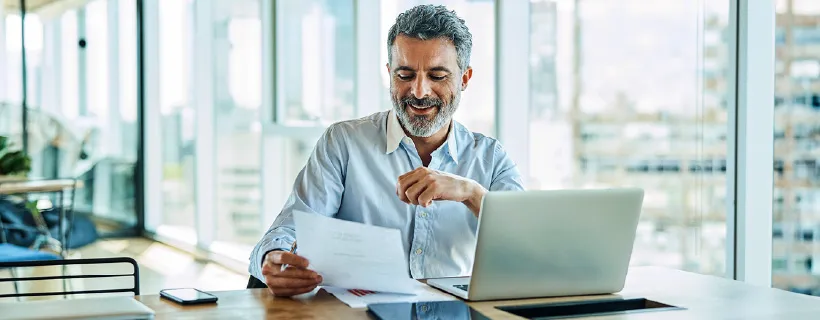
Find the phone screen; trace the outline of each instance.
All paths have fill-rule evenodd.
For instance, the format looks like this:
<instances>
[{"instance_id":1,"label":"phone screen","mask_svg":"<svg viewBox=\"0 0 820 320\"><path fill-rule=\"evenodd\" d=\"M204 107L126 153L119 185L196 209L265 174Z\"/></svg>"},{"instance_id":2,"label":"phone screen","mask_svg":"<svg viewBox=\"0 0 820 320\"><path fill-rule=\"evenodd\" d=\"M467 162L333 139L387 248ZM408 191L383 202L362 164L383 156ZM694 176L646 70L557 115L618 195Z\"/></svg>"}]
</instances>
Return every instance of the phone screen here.
<instances>
[{"instance_id":1,"label":"phone screen","mask_svg":"<svg viewBox=\"0 0 820 320\"><path fill-rule=\"evenodd\" d=\"M194 289L186 288L181 289L173 289L163 290L166 294L177 297L184 301L194 301L202 299L209 299L214 297L213 295L206 293Z\"/></svg>"}]
</instances>

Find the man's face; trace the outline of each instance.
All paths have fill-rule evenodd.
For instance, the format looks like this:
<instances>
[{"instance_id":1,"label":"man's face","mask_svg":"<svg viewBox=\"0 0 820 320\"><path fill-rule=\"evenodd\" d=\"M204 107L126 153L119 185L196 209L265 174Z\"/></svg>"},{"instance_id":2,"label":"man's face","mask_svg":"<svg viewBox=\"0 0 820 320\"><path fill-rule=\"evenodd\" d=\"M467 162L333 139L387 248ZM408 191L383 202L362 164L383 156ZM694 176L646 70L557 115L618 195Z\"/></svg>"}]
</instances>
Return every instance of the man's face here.
<instances>
[{"instance_id":1,"label":"man's face","mask_svg":"<svg viewBox=\"0 0 820 320\"><path fill-rule=\"evenodd\" d=\"M388 62L387 68L391 78L391 98L395 110L401 123L411 135L419 137L429 137L448 125L458 106L461 92L466 86L472 73L470 68L462 72L459 67L456 49L452 42L443 38L424 40L398 35L393 46L392 61Z\"/></svg>"}]
</instances>

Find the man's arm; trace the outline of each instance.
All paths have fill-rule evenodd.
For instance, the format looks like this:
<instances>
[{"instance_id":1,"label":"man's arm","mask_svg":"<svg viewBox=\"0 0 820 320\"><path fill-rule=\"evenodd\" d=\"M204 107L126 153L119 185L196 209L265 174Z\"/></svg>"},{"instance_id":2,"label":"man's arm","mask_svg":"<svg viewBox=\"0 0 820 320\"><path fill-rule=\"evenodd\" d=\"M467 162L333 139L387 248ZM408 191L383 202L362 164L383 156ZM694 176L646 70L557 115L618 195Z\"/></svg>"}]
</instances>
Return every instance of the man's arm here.
<instances>
[{"instance_id":1,"label":"man's arm","mask_svg":"<svg viewBox=\"0 0 820 320\"><path fill-rule=\"evenodd\" d=\"M293 217L293 211L301 211L329 216L333 216L338 212L344 187L345 165L347 161L347 149L343 148L345 136L343 132L334 126L330 126L318 141L308 161L296 178L292 192L280 213L268 230L252 251L250 258L249 272L258 279L264 282L266 277L262 274L262 264L267 253L274 250L290 251L291 244L295 241L296 232Z\"/></svg>"},{"instance_id":2,"label":"man's arm","mask_svg":"<svg viewBox=\"0 0 820 320\"><path fill-rule=\"evenodd\" d=\"M494 163L493 178L490 186L489 191L519 191L525 189L522 178L515 163L510 158L499 142L496 142L494 146Z\"/></svg>"},{"instance_id":3,"label":"man's arm","mask_svg":"<svg viewBox=\"0 0 820 320\"><path fill-rule=\"evenodd\" d=\"M519 190L524 189L521 177L514 163L506 154L500 144L496 142L493 146L493 168L491 173L492 179L488 190L476 181L452 174L431 169L424 167L420 167L399 177L396 187L396 195L405 203L427 207L435 200L446 200L462 202L477 217L480 212L482 201L487 192L494 191Z\"/></svg>"}]
</instances>

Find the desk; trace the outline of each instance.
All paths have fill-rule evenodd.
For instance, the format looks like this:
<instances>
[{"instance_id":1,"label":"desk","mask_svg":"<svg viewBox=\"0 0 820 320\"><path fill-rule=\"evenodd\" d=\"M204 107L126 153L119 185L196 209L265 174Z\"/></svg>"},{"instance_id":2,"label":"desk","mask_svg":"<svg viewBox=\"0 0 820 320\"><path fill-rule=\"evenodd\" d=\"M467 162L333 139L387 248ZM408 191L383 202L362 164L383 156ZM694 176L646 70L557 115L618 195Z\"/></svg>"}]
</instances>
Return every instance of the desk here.
<instances>
[{"instance_id":1,"label":"desk","mask_svg":"<svg viewBox=\"0 0 820 320\"><path fill-rule=\"evenodd\" d=\"M67 189L82 188L82 182L71 179L41 180L27 180L23 181L17 180L8 180L0 179L0 195L8 195L30 193L38 193L61 192Z\"/></svg>"},{"instance_id":2,"label":"desk","mask_svg":"<svg viewBox=\"0 0 820 320\"><path fill-rule=\"evenodd\" d=\"M593 318L597 320L639 319L820 319L820 297L807 296L776 289L759 287L721 278L656 267L638 267L630 270L625 290L615 295L535 299L504 301L470 302L471 306L492 319L523 319L494 308L501 306L596 299L618 297L641 297L684 308L679 310L639 313ZM258 319L262 318L281 319L369 319L365 309L352 309L322 290L313 295L297 298L276 298L267 293L265 289L214 292L219 298L218 305L194 306L181 306L160 299L158 295L139 296L135 297L156 312L156 319L182 318L191 319Z\"/></svg>"}]
</instances>

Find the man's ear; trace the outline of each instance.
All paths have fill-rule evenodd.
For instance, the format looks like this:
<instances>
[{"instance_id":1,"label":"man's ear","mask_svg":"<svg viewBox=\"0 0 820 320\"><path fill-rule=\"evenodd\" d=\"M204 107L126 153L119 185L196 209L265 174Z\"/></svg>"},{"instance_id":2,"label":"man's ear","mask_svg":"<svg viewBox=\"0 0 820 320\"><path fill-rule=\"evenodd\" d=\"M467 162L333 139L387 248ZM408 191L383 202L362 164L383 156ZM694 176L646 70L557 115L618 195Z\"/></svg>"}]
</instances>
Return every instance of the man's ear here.
<instances>
[{"instance_id":1,"label":"man's ear","mask_svg":"<svg viewBox=\"0 0 820 320\"><path fill-rule=\"evenodd\" d=\"M467 68L463 74L462 77L461 90L464 91L467 87L468 84L472 76L473 69L471 67L467 67Z\"/></svg>"},{"instance_id":2,"label":"man's ear","mask_svg":"<svg viewBox=\"0 0 820 320\"><path fill-rule=\"evenodd\" d=\"M389 62L385 64L386 69L388 73L389 76L391 72L390 68L390 64Z\"/></svg>"}]
</instances>

